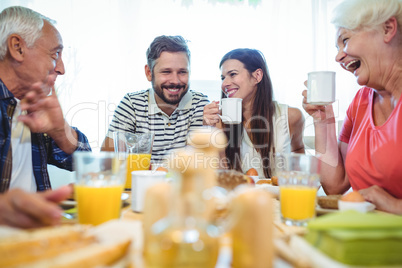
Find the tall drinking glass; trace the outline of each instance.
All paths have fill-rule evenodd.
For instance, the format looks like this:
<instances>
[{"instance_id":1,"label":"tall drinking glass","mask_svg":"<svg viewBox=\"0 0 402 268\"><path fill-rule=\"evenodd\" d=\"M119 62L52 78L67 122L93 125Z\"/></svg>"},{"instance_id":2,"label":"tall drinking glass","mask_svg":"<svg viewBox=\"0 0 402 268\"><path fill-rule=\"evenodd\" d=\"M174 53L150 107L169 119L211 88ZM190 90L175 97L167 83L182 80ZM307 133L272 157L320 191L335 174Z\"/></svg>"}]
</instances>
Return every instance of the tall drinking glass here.
<instances>
[{"instance_id":1,"label":"tall drinking glass","mask_svg":"<svg viewBox=\"0 0 402 268\"><path fill-rule=\"evenodd\" d=\"M280 204L281 218L284 223L288 225L306 226L309 219L315 218L316 196L319 184L320 160L316 156L292 153L290 154L277 154L275 157L275 175L278 176L278 181L280 192Z\"/></svg>"},{"instance_id":2,"label":"tall drinking glass","mask_svg":"<svg viewBox=\"0 0 402 268\"><path fill-rule=\"evenodd\" d=\"M149 170L150 166L151 156L154 137L154 133L140 133L118 132L114 132L113 135L115 152L119 155L119 158L123 159L127 159L127 167L126 174L125 189L131 190L131 172L138 170Z\"/></svg>"},{"instance_id":3,"label":"tall drinking glass","mask_svg":"<svg viewBox=\"0 0 402 268\"><path fill-rule=\"evenodd\" d=\"M77 202L78 217L79 223L97 225L112 219L116 219L120 217L121 203L121 198L125 177L126 161L119 159L115 153L111 152L102 152L98 153L88 152L75 152L73 155L74 170L76 171L76 178L74 186L75 198Z\"/></svg>"}]
</instances>

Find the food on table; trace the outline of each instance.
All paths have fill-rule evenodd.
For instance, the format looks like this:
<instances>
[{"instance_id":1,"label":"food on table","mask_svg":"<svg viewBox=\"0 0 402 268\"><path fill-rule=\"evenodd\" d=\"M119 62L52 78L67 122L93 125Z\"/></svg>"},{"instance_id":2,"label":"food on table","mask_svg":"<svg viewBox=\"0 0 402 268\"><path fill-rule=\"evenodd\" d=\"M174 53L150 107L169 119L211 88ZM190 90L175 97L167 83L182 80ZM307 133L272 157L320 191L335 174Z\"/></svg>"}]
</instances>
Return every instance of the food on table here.
<instances>
[{"instance_id":1,"label":"food on table","mask_svg":"<svg viewBox=\"0 0 402 268\"><path fill-rule=\"evenodd\" d=\"M353 191L351 192L346 194L341 197L342 202L343 201L352 202L365 202L365 200L363 196L357 191Z\"/></svg>"},{"instance_id":2,"label":"food on table","mask_svg":"<svg viewBox=\"0 0 402 268\"><path fill-rule=\"evenodd\" d=\"M255 184L259 185L266 184L271 184L271 182L272 184L271 179L261 179Z\"/></svg>"},{"instance_id":3,"label":"food on table","mask_svg":"<svg viewBox=\"0 0 402 268\"><path fill-rule=\"evenodd\" d=\"M159 171L168 172L168 169L164 167L161 166L157 168L156 171Z\"/></svg>"},{"instance_id":4,"label":"food on table","mask_svg":"<svg viewBox=\"0 0 402 268\"><path fill-rule=\"evenodd\" d=\"M278 177L277 176L273 176L271 177L272 185L277 186L278 186Z\"/></svg>"},{"instance_id":5,"label":"food on table","mask_svg":"<svg viewBox=\"0 0 402 268\"><path fill-rule=\"evenodd\" d=\"M273 225L274 217L272 196L262 189L250 188L245 191L238 194L233 198L229 209L233 217L232 229L230 231L232 239L232 267L273 267L273 263L275 251L273 247Z\"/></svg>"},{"instance_id":6,"label":"food on table","mask_svg":"<svg viewBox=\"0 0 402 268\"><path fill-rule=\"evenodd\" d=\"M329 195L327 196L319 196L317 197L317 201L318 205L322 208L329 209L338 209L338 200L343 196L341 195Z\"/></svg>"},{"instance_id":7,"label":"food on table","mask_svg":"<svg viewBox=\"0 0 402 268\"><path fill-rule=\"evenodd\" d=\"M227 190L232 190L238 186L242 184L253 184L253 179L246 175L234 170L221 170L219 171L218 172L218 186L219 186L226 189Z\"/></svg>"},{"instance_id":8,"label":"food on table","mask_svg":"<svg viewBox=\"0 0 402 268\"><path fill-rule=\"evenodd\" d=\"M273 197L278 199L279 197L279 187L277 186L273 186L271 180L272 179L260 179L256 184L255 186L258 188L264 189L264 190L269 192L272 196Z\"/></svg>"},{"instance_id":9,"label":"food on table","mask_svg":"<svg viewBox=\"0 0 402 268\"><path fill-rule=\"evenodd\" d=\"M361 212L366 212L371 211L375 209L375 205L371 203L365 201L364 197L357 191L353 191L342 196L338 202L338 209L342 211L345 210L355 210Z\"/></svg>"},{"instance_id":10,"label":"food on table","mask_svg":"<svg viewBox=\"0 0 402 268\"><path fill-rule=\"evenodd\" d=\"M122 258L126 253L131 241L127 240L114 243L102 243L98 241L95 236L91 234L91 230L88 226L80 225L65 225L56 227L48 227L30 230L22 230L15 234L0 239L0 267L16 266L29 267L39 267L43 268L50 267L91 267L109 265Z\"/></svg>"},{"instance_id":11,"label":"food on table","mask_svg":"<svg viewBox=\"0 0 402 268\"><path fill-rule=\"evenodd\" d=\"M258 173L256 169L252 168L250 168L246 173L246 175L251 176L258 176Z\"/></svg>"},{"instance_id":12,"label":"food on table","mask_svg":"<svg viewBox=\"0 0 402 268\"><path fill-rule=\"evenodd\" d=\"M394 265L400 265L402 262L402 217L390 214L380 213L362 213L352 210L323 215L309 222L308 227L308 232L305 238L314 246L334 259L343 263L353 265L357 265L360 267Z\"/></svg>"},{"instance_id":13,"label":"food on table","mask_svg":"<svg viewBox=\"0 0 402 268\"><path fill-rule=\"evenodd\" d=\"M253 178L253 177L246 175L245 176L245 177L247 181L247 183L251 184L255 184L255 182Z\"/></svg>"}]
</instances>

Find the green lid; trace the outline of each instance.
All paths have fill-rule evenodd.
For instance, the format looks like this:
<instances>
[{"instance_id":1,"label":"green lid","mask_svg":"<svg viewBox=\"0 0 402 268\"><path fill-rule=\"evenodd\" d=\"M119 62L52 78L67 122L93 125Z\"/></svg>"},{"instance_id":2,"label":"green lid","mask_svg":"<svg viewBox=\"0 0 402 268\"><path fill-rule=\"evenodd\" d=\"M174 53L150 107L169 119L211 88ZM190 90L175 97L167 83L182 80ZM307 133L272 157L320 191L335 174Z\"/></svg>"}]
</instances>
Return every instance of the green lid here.
<instances>
[{"instance_id":1,"label":"green lid","mask_svg":"<svg viewBox=\"0 0 402 268\"><path fill-rule=\"evenodd\" d=\"M308 229L315 230L322 230L347 229L387 229L391 228L402 229L402 216L378 212L368 213L361 213L356 211L350 210L342 211L321 216L313 220L308 223Z\"/></svg>"}]
</instances>

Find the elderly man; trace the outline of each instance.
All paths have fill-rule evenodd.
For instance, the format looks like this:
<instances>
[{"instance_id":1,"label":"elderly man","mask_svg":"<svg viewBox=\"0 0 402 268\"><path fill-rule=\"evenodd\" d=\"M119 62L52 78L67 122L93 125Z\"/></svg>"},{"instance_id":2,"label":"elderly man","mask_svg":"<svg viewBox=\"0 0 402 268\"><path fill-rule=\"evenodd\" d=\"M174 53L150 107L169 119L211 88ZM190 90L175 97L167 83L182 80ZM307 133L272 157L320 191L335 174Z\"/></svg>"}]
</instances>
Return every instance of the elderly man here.
<instances>
[{"instance_id":1,"label":"elderly man","mask_svg":"<svg viewBox=\"0 0 402 268\"><path fill-rule=\"evenodd\" d=\"M191 128L203 126L203 108L208 102L207 96L189 89L190 59L190 52L186 42L182 36L159 36L154 39L147 51L147 64L145 67L145 73L147 78L152 84L152 88L147 90L126 94L116 110L101 150L114 150L112 132L117 131L124 131L134 133L146 133L150 132L155 134L152 152L152 161L158 161L162 160L165 154L172 149L180 148L186 146L186 137Z\"/></svg>"},{"instance_id":2,"label":"elderly man","mask_svg":"<svg viewBox=\"0 0 402 268\"><path fill-rule=\"evenodd\" d=\"M47 167L48 163L65 169L72 170L72 152L77 151L89 151L90 147L86 137L76 129L70 126L65 120L54 89L54 84L58 75L63 75L65 71L62 56L63 45L61 36L53 24L53 21L36 12L24 7L10 7L3 10L0 14L0 134L0 192L5 192L9 189L18 188L24 191L11 191L0 195L0 223L4 223L4 217L11 218L11 213L15 215L28 208L22 208L31 202L27 201L21 203L15 201L17 196L22 200L29 196L28 200L39 198L43 201L57 201L61 198L65 198L64 194L59 198L43 198L44 195L24 195L25 191L33 192L46 190L51 188ZM40 216L40 222L53 222L46 219L46 213ZM37 216L44 206L36 207ZM30 204L41 204L46 202L32 202ZM53 205L53 215L56 209ZM30 212L21 212L25 214Z\"/></svg>"}]
</instances>

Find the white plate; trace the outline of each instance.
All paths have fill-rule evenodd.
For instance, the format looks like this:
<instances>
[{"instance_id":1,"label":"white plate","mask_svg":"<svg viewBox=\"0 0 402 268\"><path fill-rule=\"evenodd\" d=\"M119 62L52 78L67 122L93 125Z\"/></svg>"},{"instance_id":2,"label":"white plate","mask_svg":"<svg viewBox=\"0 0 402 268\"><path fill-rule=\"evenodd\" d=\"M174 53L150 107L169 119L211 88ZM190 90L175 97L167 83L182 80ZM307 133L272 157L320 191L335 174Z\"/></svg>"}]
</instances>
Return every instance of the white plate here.
<instances>
[{"instance_id":1,"label":"white plate","mask_svg":"<svg viewBox=\"0 0 402 268\"><path fill-rule=\"evenodd\" d=\"M347 202L343 201L339 202L338 200L338 205L339 209L332 209L322 208L318 205L317 204L316 211L317 215L321 215L336 212L343 210L347 210L349 209L356 210L363 213L365 212L369 212L375 210L375 205L369 202L363 202L359 203L355 202ZM339 204L342 203L344 204Z\"/></svg>"},{"instance_id":2,"label":"white plate","mask_svg":"<svg viewBox=\"0 0 402 268\"><path fill-rule=\"evenodd\" d=\"M65 209L75 207L77 203L75 200L65 200L61 202L60 201L60 205ZM121 199L123 202L127 200L129 198L129 194L127 193L122 193L121 198Z\"/></svg>"},{"instance_id":3,"label":"white plate","mask_svg":"<svg viewBox=\"0 0 402 268\"><path fill-rule=\"evenodd\" d=\"M372 211L375 209L375 205L371 203L366 201L364 202L350 202L339 200L338 201L338 207L340 211L349 210L355 210L359 212L365 213L366 212Z\"/></svg>"},{"instance_id":4,"label":"white plate","mask_svg":"<svg viewBox=\"0 0 402 268\"><path fill-rule=\"evenodd\" d=\"M279 186L272 186L274 185L263 183L265 184L256 184L255 186L256 188L260 188L266 190L276 197L280 196L279 195Z\"/></svg>"}]
</instances>

